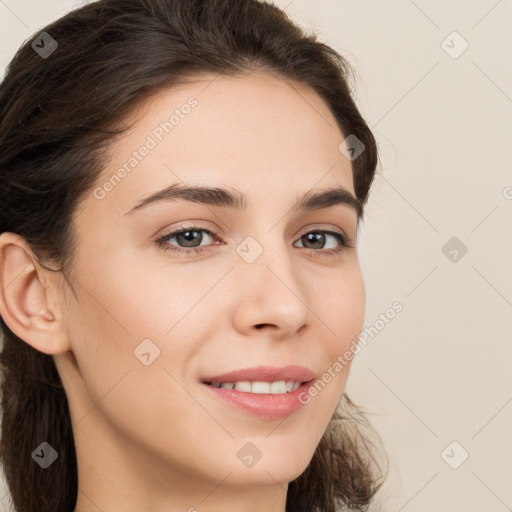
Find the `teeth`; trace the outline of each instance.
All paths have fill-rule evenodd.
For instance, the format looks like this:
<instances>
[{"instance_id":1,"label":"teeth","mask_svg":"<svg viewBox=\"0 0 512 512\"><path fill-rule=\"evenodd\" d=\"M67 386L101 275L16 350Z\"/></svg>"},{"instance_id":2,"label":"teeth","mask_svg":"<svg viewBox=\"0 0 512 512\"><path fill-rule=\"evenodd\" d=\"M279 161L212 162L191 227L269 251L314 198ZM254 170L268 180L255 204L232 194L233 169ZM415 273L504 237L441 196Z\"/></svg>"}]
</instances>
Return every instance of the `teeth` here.
<instances>
[{"instance_id":1,"label":"teeth","mask_svg":"<svg viewBox=\"0 0 512 512\"><path fill-rule=\"evenodd\" d=\"M286 384L285 381L278 381L276 382L270 383L269 388L270 393L275 394L280 394L285 393L287 392L286 388Z\"/></svg>"},{"instance_id":2,"label":"teeth","mask_svg":"<svg viewBox=\"0 0 512 512\"><path fill-rule=\"evenodd\" d=\"M253 381L254 382L246 381L218 383L210 383L211 386L224 389L234 389L243 392L251 392L257 394L282 394L296 390L302 384L299 382L282 380L270 383L269 382Z\"/></svg>"},{"instance_id":3,"label":"teeth","mask_svg":"<svg viewBox=\"0 0 512 512\"><path fill-rule=\"evenodd\" d=\"M245 381L241 381L239 382L235 382L234 385L234 389L240 391L246 392L250 392L252 391L251 386L251 382Z\"/></svg>"}]
</instances>

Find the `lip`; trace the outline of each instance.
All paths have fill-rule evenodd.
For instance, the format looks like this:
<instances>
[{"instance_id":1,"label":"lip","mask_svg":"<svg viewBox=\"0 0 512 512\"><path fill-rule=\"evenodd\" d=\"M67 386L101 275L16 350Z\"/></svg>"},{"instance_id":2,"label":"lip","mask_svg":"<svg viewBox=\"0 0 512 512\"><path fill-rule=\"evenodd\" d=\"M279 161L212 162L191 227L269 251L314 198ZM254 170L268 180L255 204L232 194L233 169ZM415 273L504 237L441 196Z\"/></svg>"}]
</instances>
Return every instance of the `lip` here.
<instances>
[{"instance_id":1,"label":"lip","mask_svg":"<svg viewBox=\"0 0 512 512\"><path fill-rule=\"evenodd\" d=\"M302 384L296 390L282 394L259 394L248 392L243 392L233 389L214 388L202 382L202 387L215 398L220 399L244 412L266 419L274 420L288 416L306 404L299 400L299 396L306 394L308 389L315 380L311 380Z\"/></svg>"},{"instance_id":2,"label":"lip","mask_svg":"<svg viewBox=\"0 0 512 512\"><path fill-rule=\"evenodd\" d=\"M315 373L304 367L292 365L279 368L263 366L234 371L220 375L204 378L201 383L203 387L210 397L221 400L243 412L265 419L273 420L285 417L300 409L305 404L299 400L300 396L305 394L315 379ZM291 380L303 383L296 390L281 394L260 394L229 389L218 388L208 385L207 382L231 382L244 381L251 381L272 382L282 380Z\"/></svg>"},{"instance_id":3,"label":"lip","mask_svg":"<svg viewBox=\"0 0 512 512\"><path fill-rule=\"evenodd\" d=\"M213 383L245 381L251 381L272 382L284 380L284 381L291 380L303 383L307 382L315 378L316 374L308 368L296 365L289 365L282 367L260 366L232 371L224 374L203 378L200 380L204 383L208 382Z\"/></svg>"}]
</instances>

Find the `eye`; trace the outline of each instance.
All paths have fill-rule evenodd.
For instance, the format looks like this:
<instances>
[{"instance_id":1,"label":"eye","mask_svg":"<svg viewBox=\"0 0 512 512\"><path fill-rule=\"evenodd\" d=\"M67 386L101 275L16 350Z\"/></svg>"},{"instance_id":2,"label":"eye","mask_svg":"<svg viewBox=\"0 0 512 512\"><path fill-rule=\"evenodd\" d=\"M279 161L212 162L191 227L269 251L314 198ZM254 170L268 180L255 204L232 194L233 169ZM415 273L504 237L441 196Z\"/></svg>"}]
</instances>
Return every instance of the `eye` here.
<instances>
[{"instance_id":1,"label":"eye","mask_svg":"<svg viewBox=\"0 0 512 512\"><path fill-rule=\"evenodd\" d=\"M199 254L209 249L214 245L220 244L210 242L217 237L217 233L211 230L197 226L191 226L184 228L178 229L164 235L154 242L165 251L170 250L176 253L185 255L192 253ZM353 246L350 240L341 232L325 230L315 230L304 233L295 243L302 243L299 247L310 250L310 254L319 255L336 255L340 253L344 250ZM331 247L324 247L330 242ZM310 243L313 247L307 247ZM202 245L204 241L208 242Z\"/></svg>"},{"instance_id":2,"label":"eye","mask_svg":"<svg viewBox=\"0 0 512 512\"><path fill-rule=\"evenodd\" d=\"M178 253L198 253L202 252L203 248L201 245L205 238L202 233L206 233L206 239L213 238L216 234L212 231L208 229L192 226L193 227L176 230L161 237L155 242L165 250L172 250ZM176 239L176 241L179 245L175 246L169 242L174 239Z\"/></svg>"},{"instance_id":3,"label":"eye","mask_svg":"<svg viewBox=\"0 0 512 512\"><path fill-rule=\"evenodd\" d=\"M298 241L302 244L302 248L307 244L312 244L313 246L311 253L320 252L315 249L322 249L321 253L325 253L333 255L338 254L345 249L353 246L350 241L343 233L334 231L322 230L316 230L314 231L309 231L301 236ZM331 243L332 247L325 248L326 242L329 238L334 239ZM304 247L307 249L312 247Z\"/></svg>"}]
</instances>

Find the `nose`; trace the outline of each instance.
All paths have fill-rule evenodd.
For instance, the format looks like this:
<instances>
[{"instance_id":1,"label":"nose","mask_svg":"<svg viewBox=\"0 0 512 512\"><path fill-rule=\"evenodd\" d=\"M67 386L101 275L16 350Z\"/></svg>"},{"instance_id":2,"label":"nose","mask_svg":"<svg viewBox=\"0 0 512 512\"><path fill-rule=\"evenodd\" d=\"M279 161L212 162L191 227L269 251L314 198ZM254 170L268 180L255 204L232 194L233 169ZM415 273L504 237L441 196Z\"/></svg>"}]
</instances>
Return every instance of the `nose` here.
<instances>
[{"instance_id":1,"label":"nose","mask_svg":"<svg viewBox=\"0 0 512 512\"><path fill-rule=\"evenodd\" d=\"M233 322L237 330L246 335L253 335L257 333L277 339L285 339L294 337L311 325L313 313L309 303L309 292L307 284L301 277L300 270L294 262L290 249L283 244L274 243L272 249L265 247L262 253L255 260L249 263L240 257L236 262L232 274L235 302L233 317Z\"/></svg>"}]
</instances>

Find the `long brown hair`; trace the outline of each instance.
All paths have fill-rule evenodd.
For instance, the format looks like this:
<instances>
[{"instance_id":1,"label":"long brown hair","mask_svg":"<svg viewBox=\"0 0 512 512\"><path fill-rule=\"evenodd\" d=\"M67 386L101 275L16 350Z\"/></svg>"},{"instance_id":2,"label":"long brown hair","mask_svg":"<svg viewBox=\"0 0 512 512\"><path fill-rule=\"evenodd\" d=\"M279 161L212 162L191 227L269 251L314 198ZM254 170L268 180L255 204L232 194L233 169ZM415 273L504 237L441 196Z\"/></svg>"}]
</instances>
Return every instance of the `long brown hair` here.
<instances>
[{"instance_id":1,"label":"long brown hair","mask_svg":"<svg viewBox=\"0 0 512 512\"><path fill-rule=\"evenodd\" d=\"M227 76L260 69L295 83L308 85L326 102L345 137L352 134L364 144L364 150L352 163L355 194L364 208L378 162L377 143L350 95L353 70L340 54L297 26L276 6L256 0L101 0L68 13L24 43L10 63L0 89L0 233L13 232L24 238L44 267L67 275L76 247L71 217L81 201L92 189L105 162L105 153L114 136L129 128L118 123L154 93L206 72ZM78 495L77 462L68 400L52 356L37 351L14 334L0 316L3 347L0 354L2 415L0 457L13 504L17 512L73 512ZM363 412L345 394L306 470L288 486L286 512L332 512L342 509L365 511L384 481L372 437L379 439ZM32 452L45 440L59 453L56 461L44 470L32 460ZM61 268L47 267L51 263Z\"/></svg>"}]
</instances>

